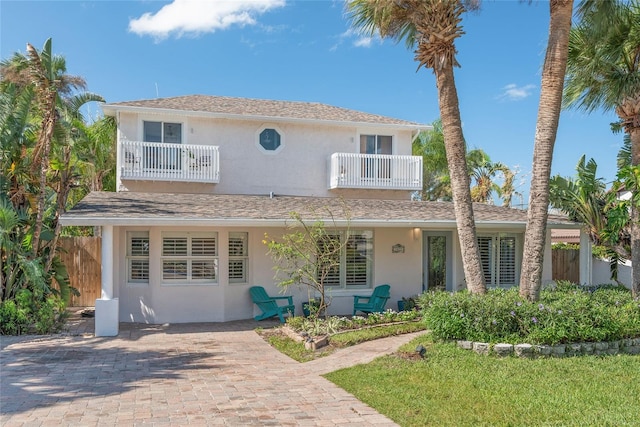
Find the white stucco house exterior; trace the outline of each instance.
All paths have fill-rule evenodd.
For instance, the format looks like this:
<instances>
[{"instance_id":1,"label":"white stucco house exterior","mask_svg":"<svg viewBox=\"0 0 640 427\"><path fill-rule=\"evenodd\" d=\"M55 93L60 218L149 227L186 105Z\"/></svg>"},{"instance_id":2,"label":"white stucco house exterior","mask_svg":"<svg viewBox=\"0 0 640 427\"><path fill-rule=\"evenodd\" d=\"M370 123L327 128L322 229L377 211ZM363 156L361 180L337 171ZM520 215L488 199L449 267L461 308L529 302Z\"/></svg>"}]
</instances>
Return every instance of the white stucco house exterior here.
<instances>
[{"instance_id":1,"label":"white stucco house exterior","mask_svg":"<svg viewBox=\"0 0 640 427\"><path fill-rule=\"evenodd\" d=\"M422 187L422 158L410 155L413 138L427 125L316 103L264 100L197 95L105 104L102 111L117 118L117 193L93 192L61 218L63 224L102 227L102 297L96 301L96 335L118 335L118 322L219 322L250 318L259 313L249 297L248 288L258 284L274 295L279 293L270 256L263 242L265 234L276 237L284 233L294 211L312 220L312 208L328 209L335 215L336 235L348 243L330 290L332 314L350 314L354 295L368 294L377 284L391 284L390 308L394 308L397 300L431 289L461 290L465 285L453 205L447 202L423 202L411 200L411 194ZM487 285L509 287L518 284L526 219L526 211L487 205L476 205L474 212ZM576 229L580 226L559 216L550 216L549 228ZM551 240L548 235L543 280L551 281ZM305 289L290 288L298 311L308 296ZM590 256L585 255L584 282L588 281ZM350 213L347 221L343 208L346 204Z\"/></svg>"}]
</instances>

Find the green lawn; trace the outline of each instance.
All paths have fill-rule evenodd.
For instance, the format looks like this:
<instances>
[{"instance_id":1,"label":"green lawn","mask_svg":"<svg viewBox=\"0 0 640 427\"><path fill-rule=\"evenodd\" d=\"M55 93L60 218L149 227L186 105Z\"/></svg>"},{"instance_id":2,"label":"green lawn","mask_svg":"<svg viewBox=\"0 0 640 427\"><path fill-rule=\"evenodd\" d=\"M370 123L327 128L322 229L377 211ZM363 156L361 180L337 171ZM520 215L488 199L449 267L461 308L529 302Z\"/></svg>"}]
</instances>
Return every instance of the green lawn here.
<instances>
[{"instance_id":1,"label":"green lawn","mask_svg":"<svg viewBox=\"0 0 640 427\"><path fill-rule=\"evenodd\" d=\"M400 349L411 355L418 344L427 346L427 357L422 360L411 360L396 356L382 357L366 365L361 365L327 374L327 378L403 426L640 426L640 356L587 356L574 358L529 360L512 357L502 359L478 355L472 352L459 349L453 344L433 344L427 334Z\"/></svg>"}]
</instances>

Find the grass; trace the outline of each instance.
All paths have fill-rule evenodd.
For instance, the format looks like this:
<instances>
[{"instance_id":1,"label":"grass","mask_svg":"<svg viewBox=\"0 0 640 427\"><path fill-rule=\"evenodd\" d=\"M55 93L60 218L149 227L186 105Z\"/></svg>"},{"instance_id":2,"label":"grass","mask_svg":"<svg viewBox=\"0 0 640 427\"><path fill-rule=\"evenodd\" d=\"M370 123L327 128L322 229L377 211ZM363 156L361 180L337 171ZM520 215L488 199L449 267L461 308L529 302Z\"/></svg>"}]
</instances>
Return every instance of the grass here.
<instances>
[{"instance_id":1,"label":"grass","mask_svg":"<svg viewBox=\"0 0 640 427\"><path fill-rule=\"evenodd\" d=\"M339 348L346 347L360 343L381 338L424 330L425 326L423 322L408 322L347 331L332 335L328 346L315 351L306 350L303 343L295 341L286 335L278 328L266 330L262 328L256 331L271 345L282 353L299 362L305 362L329 355Z\"/></svg>"},{"instance_id":2,"label":"grass","mask_svg":"<svg viewBox=\"0 0 640 427\"><path fill-rule=\"evenodd\" d=\"M538 426L543 425L566 426L640 426L640 406L637 401L640 394L640 357L627 355L611 356L589 356L557 359L553 358L531 360L512 357L502 359L478 355L472 352L459 349L452 343L432 343L428 334L402 347L406 354L413 355L416 345L423 344L427 349L427 357L421 360L410 360L397 355L383 357L365 365L360 365L327 374L327 378L402 426Z\"/></svg>"}]
</instances>

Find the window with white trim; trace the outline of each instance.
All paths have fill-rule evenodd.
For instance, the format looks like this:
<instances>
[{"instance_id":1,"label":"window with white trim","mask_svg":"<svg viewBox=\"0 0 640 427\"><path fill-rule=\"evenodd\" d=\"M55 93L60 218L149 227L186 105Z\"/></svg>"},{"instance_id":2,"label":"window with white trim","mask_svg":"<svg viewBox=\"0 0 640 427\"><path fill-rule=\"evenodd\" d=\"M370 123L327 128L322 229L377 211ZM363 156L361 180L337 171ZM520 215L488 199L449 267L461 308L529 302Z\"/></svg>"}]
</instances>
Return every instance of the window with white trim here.
<instances>
[{"instance_id":1,"label":"window with white trim","mask_svg":"<svg viewBox=\"0 0 640 427\"><path fill-rule=\"evenodd\" d=\"M487 286L494 287L501 287L514 286L518 284L518 280L517 247L517 239L515 235L495 234L493 235L479 235L477 238L480 251L481 263L485 279Z\"/></svg>"},{"instance_id":2,"label":"window with white trim","mask_svg":"<svg viewBox=\"0 0 640 427\"><path fill-rule=\"evenodd\" d=\"M282 130L276 126L265 124L256 131L255 138L255 142L256 146L262 153L272 155L278 153L284 149L285 141L285 136Z\"/></svg>"},{"instance_id":3,"label":"window with white trim","mask_svg":"<svg viewBox=\"0 0 640 427\"><path fill-rule=\"evenodd\" d=\"M182 150L175 145L182 143L182 123L175 123L148 121L143 121L143 142L160 143L144 147L143 164L145 168L167 170L180 170L182 167ZM163 144L173 144L166 146Z\"/></svg>"},{"instance_id":4,"label":"window with white trim","mask_svg":"<svg viewBox=\"0 0 640 427\"><path fill-rule=\"evenodd\" d=\"M373 235L373 231L357 230L352 230L347 233L343 232L329 234L328 238L333 240L326 245L330 248L340 243L342 248L337 256L339 257L337 267L331 270L325 280L325 286L333 288L355 289L360 288L370 288L372 283Z\"/></svg>"},{"instance_id":5,"label":"window with white trim","mask_svg":"<svg viewBox=\"0 0 640 427\"><path fill-rule=\"evenodd\" d=\"M168 232L162 234L162 250L161 254L162 278L164 283L180 284L199 283L218 283L218 246L217 233L206 233L200 232L192 233Z\"/></svg>"},{"instance_id":6,"label":"window with white trim","mask_svg":"<svg viewBox=\"0 0 640 427\"><path fill-rule=\"evenodd\" d=\"M384 179L391 179L391 160L389 157L371 156L366 156L362 159L361 166L361 175L363 178ZM360 153L368 155L391 155L393 152L393 140L392 136L386 135L360 135Z\"/></svg>"},{"instance_id":7,"label":"window with white trim","mask_svg":"<svg viewBox=\"0 0 640 427\"><path fill-rule=\"evenodd\" d=\"M229 232L228 250L229 264L228 269L229 283L246 283L248 279L247 275L248 267L248 232Z\"/></svg>"},{"instance_id":8,"label":"window with white trim","mask_svg":"<svg viewBox=\"0 0 640 427\"><path fill-rule=\"evenodd\" d=\"M126 254L127 266L127 283L136 283L149 284L149 235L148 231L129 231L127 234L127 250Z\"/></svg>"}]
</instances>

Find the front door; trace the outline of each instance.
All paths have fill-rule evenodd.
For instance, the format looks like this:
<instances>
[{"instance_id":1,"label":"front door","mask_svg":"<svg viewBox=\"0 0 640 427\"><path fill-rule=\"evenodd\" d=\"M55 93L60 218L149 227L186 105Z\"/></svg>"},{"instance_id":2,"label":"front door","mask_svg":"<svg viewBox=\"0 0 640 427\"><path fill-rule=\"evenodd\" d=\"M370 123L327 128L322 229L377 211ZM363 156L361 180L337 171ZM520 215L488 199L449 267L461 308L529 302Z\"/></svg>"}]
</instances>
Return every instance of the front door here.
<instances>
[{"instance_id":1,"label":"front door","mask_svg":"<svg viewBox=\"0 0 640 427\"><path fill-rule=\"evenodd\" d=\"M453 289L451 278L452 268L451 244L452 232L443 232L425 231L423 234L423 252L424 256L423 265L423 291L432 290L452 291Z\"/></svg>"}]
</instances>

